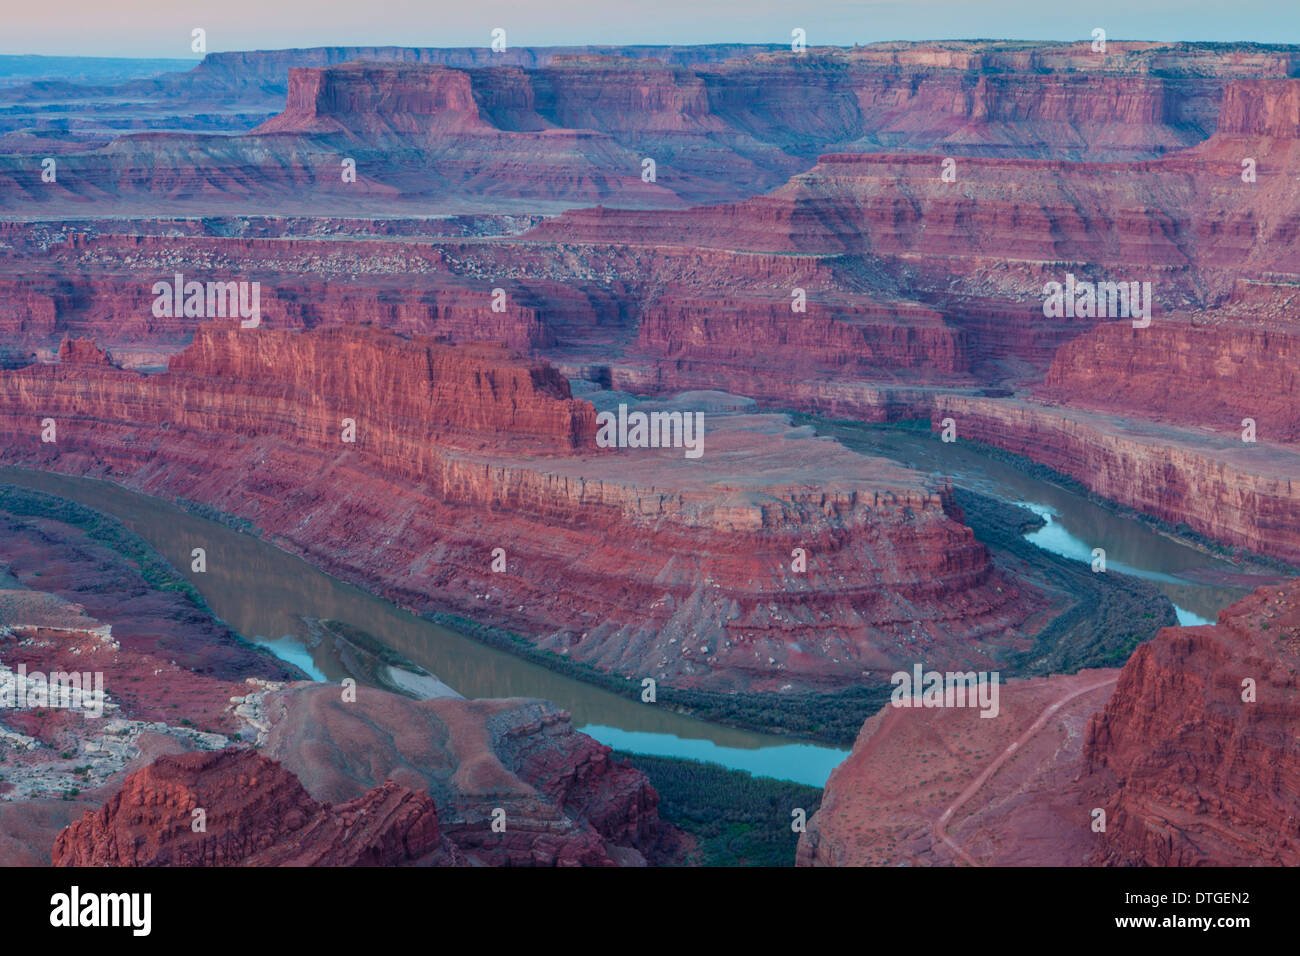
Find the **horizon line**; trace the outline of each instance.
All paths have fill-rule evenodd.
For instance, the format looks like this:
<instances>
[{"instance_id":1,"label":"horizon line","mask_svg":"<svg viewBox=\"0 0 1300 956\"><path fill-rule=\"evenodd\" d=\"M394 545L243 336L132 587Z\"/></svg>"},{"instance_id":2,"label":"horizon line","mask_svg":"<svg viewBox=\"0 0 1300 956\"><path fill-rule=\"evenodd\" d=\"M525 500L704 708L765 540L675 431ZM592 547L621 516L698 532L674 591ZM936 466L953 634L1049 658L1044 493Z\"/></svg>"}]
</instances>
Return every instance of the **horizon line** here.
<instances>
[{"instance_id":1,"label":"horizon line","mask_svg":"<svg viewBox=\"0 0 1300 956\"><path fill-rule=\"evenodd\" d=\"M216 54L241 53L274 53L324 49L366 48L371 49L446 50L489 49L488 43L430 45L426 44L332 42L301 46L241 47L208 51L201 56L173 57L151 55L59 53L12 53L0 49L0 57L19 59L58 59L148 61L197 64ZM809 45L805 52L821 50L848 50L899 44L915 46L946 43L988 44L993 43L1049 44L1061 46L1084 46L1091 42L1087 39L1054 39L1015 37L935 37L921 40L898 39L836 44ZM715 40L699 42L675 43L615 43L519 44L508 48L528 50L555 49L663 49L728 46L771 47L774 53L786 50L790 43L772 41ZM1229 47L1252 46L1267 49L1290 49L1300 52L1300 43L1251 40L1166 40L1108 37L1107 44L1148 44L1154 46L1188 46Z\"/></svg>"}]
</instances>

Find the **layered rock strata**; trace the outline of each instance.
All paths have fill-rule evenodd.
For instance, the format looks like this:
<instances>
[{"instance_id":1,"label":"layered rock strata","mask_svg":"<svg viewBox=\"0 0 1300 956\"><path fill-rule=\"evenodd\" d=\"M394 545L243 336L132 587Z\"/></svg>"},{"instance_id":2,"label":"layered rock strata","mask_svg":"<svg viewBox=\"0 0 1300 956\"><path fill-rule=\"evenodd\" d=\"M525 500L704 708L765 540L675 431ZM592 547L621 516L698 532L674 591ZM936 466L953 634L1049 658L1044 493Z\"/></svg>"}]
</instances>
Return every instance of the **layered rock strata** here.
<instances>
[{"instance_id":1,"label":"layered rock strata","mask_svg":"<svg viewBox=\"0 0 1300 956\"><path fill-rule=\"evenodd\" d=\"M1101 496L1226 543L1295 564L1300 561L1300 455L1292 447L1264 442L1243 443L1239 427L1233 434L1144 423L1136 419L1043 405L1029 401L939 396L934 405L934 426L939 429L945 419L952 419L959 437L976 440L1023 455L1072 477Z\"/></svg>"},{"instance_id":2,"label":"layered rock strata","mask_svg":"<svg viewBox=\"0 0 1300 956\"><path fill-rule=\"evenodd\" d=\"M448 610L530 635L544 648L611 672L710 687L844 686L872 671L915 659L915 647L941 660L968 663L1027 646L1025 594L990 565L988 552L962 523L947 483L842 448L776 416L721 412L703 396L631 407L705 423L697 458L667 417L669 447L602 449L594 442L595 412L551 369L488 346L456 347L372 331L283 332L229 327L203 329L163 374L145 375L113 367L60 364L27 367L0 376L0 427L9 438L4 460L112 479L149 493L195 500L252 521L284 545L328 569L420 609ZM40 440L45 419L56 422L57 441Z\"/></svg>"},{"instance_id":3,"label":"layered rock strata","mask_svg":"<svg viewBox=\"0 0 1300 956\"><path fill-rule=\"evenodd\" d=\"M1084 753L1087 771L1103 794L1107 819L1102 860L1112 865L1193 866L1197 865L1292 866L1300 864L1300 591L1296 584L1264 587L1221 613L1215 627L1166 629L1158 639L1141 646L1125 666L1110 701L1088 726Z\"/></svg>"},{"instance_id":4,"label":"layered rock strata","mask_svg":"<svg viewBox=\"0 0 1300 956\"><path fill-rule=\"evenodd\" d=\"M48 107L85 113L95 149L72 152L65 161L78 173L45 184L28 154L0 163L0 192L15 209L68 208L103 202L140 209L266 203L299 205L327 196L352 208L399 209L432 199L463 209L481 206L480 196L540 210L607 201L660 208L741 198L774 187L824 152L896 150L934 153L1134 162L1198 144L1213 132L1221 111L1232 114L1231 86L1249 79L1294 76L1294 53L1244 50L1224 54L1187 44L1116 44L1102 57L1085 44L939 43L793 52L740 47L651 50L508 51L501 56L470 51L360 48L217 55L188 74L59 98L36 86L27 95ZM151 131L112 140L113 122L85 103L106 100L122 110L121 98L129 99L127 128L174 130L183 103L190 128L246 133L218 138ZM344 182L338 169L343 156L358 160L356 181ZM279 96L286 98L285 110L253 129ZM410 135L397 153L383 152L399 131ZM656 159L657 177L642 179L642 159ZM85 141L88 131L72 123L72 144ZM8 141L25 152L32 146L14 135Z\"/></svg>"}]
</instances>

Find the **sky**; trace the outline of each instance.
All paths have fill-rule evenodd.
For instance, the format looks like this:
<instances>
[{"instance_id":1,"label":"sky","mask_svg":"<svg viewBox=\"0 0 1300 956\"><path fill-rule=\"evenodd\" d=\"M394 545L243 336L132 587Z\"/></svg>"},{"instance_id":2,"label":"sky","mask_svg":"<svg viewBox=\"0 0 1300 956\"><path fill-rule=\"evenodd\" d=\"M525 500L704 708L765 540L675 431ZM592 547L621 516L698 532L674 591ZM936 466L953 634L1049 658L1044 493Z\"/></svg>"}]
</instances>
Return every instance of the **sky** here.
<instances>
[{"instance_id":1,"label":"sky","mask_svg":"<svg viewBox=\"0 0 1300 956\"><path fill-rule=\"evenodd\" d=\"M625 0L266 0L222 0L213 3L170 0L59 0L55 4L8 1L0 23L0 54L199 58L190 48L193 28L205 29L207 52L335 45L488 46L493 28L502 27L511 46L610 44L694 44L726 41L788 43L793 27L805 29L808 45L848 45L878 41L966 38L1084 40L1099 26L1110 39L1241 41L1300 44L1300 0L1089 0L1084 4L1059 0Z\"/></svg>"}]
</instances>

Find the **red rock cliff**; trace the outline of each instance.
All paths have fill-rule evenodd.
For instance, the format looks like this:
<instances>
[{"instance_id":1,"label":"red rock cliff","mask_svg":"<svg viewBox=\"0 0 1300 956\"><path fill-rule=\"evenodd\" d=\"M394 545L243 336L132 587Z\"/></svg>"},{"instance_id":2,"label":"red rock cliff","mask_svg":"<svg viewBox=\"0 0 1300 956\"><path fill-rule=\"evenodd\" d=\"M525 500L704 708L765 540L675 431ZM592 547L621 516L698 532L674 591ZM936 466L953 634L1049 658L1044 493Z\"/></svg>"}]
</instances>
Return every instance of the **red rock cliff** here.
<instances>
[{"instance_id":1,"label":"red rock cliff","mask_svg":"<svg viewBox=\"0 0 1300 956\"><path fill-rule=\"evenodd\" d=\"M345 131L355 135L368 135L385 139L426 133L434 129L447 133L490 128L479 117L467 72L417 64L365 64L357 63L326 69L294 68L289 71L289 84L285 111L258 128L258 132L271 133L291 131L316 133Z\"/></svg>"},{"instance_id":2,"label":"red rock cliff","mask_svg":"<svg viewBox=\"0 0 1300 956\"><path fill-rule=\"evenodd\" d=\"M1089 725L1085 751L1087 767L1107 796L1106 863L1161 866L1222 865L1300 865L1300 623L1300 585L1293 583L1265 587L1221 613L1215 626L1167 629L1139 648L1123 669L1113 697Z\"/></svg>"},{"instance_id":3,"label":"red rock cliff","mask_svg":"<svg viewBox=\"0 0 1300 956\"><path fill-rule=\"evenodd\" d=\"M287 421L296 425L303 441L332 444L338 440L340 418L370 416L381 448L415 441L454 447L478 447L490 440L560 454L592 445L596 419L591 404L571 398L567 381L547 363L518 361L506 348L493 345L448 346L420 336L408 341L380 331L325 329L313 334L207 326L197 331L192 344L171 361L165 381L243 382L255 404L227 410L198 402L173 411L176 424L218 431L279 429Z\"/></svg>"},{"instance_id":4,"label":"red rock cliff","mask_svg":"<svg viewBox=\"0 0 1300 956\"><path fill-rule=\"evenodd\" d=\"M1224 435L1240 436L1244 418L1254 419L1258 440L1292 443L1300 440L1300 423L1295 414L1294 396L1300 393L1300 343L1294 328L1251 327L1253 323L1201 325L1188 321L1163 320L1139 330L1127 322L1105 324L1059 349L1037 395L1044 399L1083 408L1094 408L1181 424L1205 426Z\"/></svg>"},{"instance_id":5,"label":"red rock cliff","mask_svg":"<svg viewBox=\"0 0 1300 956\"><path fill-rule=\"evenodd\" d=\"M1211 538L1294 563L1300 560L1300 481L1300 456L1293 448L1265 443L1246 444L1236 435L1154 426L1129 419L1021 401L940 396L935 402L933 420L936 430L943 418L953 418L959 438L974 439L1023 455L1072 477L1099 495L1175 524L1184 524Z\"/></svg>"},{"instance_id":6,"label":"red rock cliff","mask_svg":"<svg viewBox=\"0 0 1300 956\"><path fill-rule=\"evenodd\" d=\"M106 149L79 154L79 175L42 186L30 163L0 163L0 193L15 207L69 209L92 201L136 208L242 207L250 211L322 197L410 210L435 199L464 209L481 208L483 195L544 208L569 207L612 199L643 208L733 200L767 190L809 165L819 152L888 149L947 154L1123 161L1152 159L1203 141L1212 133L1226 85L1254 78L1291 76L1294 56L1246 50L1224 52L1177 44L1114 44L1105 57L1091 53L1088 44L1013 44L985 42L810 50L805 53L725 47L662 50L671 67L647 60L662 51L608 49L618 57L557 56L554 50L454 51L350 48L215 55L182 80L143 81L128 92L186 104L187 113L230 133L242 128L221 116L241 102L252 116L266 115L290 72L285 110L244 137L211 138L151 133L121 137ZM341 192L338 165L340 152L358 160L358 180ZM643 183L639 164L646 155L660 160L659 182ZM394 160L383 152L398 142L428 153ZM384 62L340 63L348 55ZM147 113L142 126L163 125ZM743 56L717 64L730 51Z\"/></svg>"},{"instance_id":7,"label":"red rock cliff","mask_svg":"<svg viewBox=\"0 0 1300 956\"><path fill-rule=\"evenodd\" d=\"M1263 587L1223 612L1214 626L1165 628L1138 649L1120 671L1089 671L1005 684L998 718L985 720L962 708L915 710L886 706L866 722L850 757L835 770L798 849L799 865L949 865L1296 866L1300 849L1300 579ZM1106 812L1104 832L1092 830L1098 807Z\"/></svg>"},{"instance_id":8,"label":"red rock cliff","mask_svg":"<svg viewBox=\"0 0 1300 956\"><path fill-rule=\"evenodd\" d=\"M460 855L441 837L436 810L428 795L388 783L336 807L312 800L294 775L278 764L246 748L164 757L127 778L121 790L96 812L88 813L57 836L53 853L54 866L375 866L409 864L436 865L456 862ZM196 832L194 810L203 810L203 830Z\"/></svg>"}]
</instances>

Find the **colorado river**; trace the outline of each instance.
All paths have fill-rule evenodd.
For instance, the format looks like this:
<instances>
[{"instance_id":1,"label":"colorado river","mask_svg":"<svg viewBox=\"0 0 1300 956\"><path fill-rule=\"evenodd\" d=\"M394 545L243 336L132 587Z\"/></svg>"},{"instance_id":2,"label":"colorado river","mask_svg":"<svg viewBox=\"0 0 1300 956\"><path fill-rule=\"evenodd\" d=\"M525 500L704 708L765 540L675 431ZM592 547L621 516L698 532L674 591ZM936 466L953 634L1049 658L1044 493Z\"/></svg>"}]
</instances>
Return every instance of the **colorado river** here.
<instances>
[{"instance_id":1,"label":"colorado river","mask_svg":"<svg viewBox=\"0 0 1300 956\"><path fill-rule=\"evenodd\" d=\"M1106 568L1148 580L1172 602L1181 625L1212 624L1220 611L1248 593L1250 589L1204 584L1187 575L1192 571L1231 573L1239 569L1227 562L1161 534L1061 486L1034 477L965 443L944 443L929 433L859 426L818 424L820 432L833 435L850 448L883 456L918 469L950 476L956 485L1027 508L1046 520L1044 526L1024 536L1034 545L1067 558L1091 564L1095 547L1105 550Z\"/></svg>"},{"instance_id":2,"label":"colorado river","mask_svg":"<svg viewBox=\"0 0 1300 956\"><path fill-rule=\"evenodd\" d=\"M0 480L67 498L113 516L152 545L198 589L216 615L241 634L268 647L316 679L334 681L351 676L326 645L311 640L307 620L334 620L366 632L380 643L433 674L465 697L534 697L552 700L573 715L574 725L609 746L640 753L711 761L733 769L819 786L846 754L844 749L740 730L694 719L623 697L556 673L431 622L332 577L260 539L190 513L170 503L104 482L1 467ZM819 425L820 431L834 434L849 447L890 457L923 470L952 475L955 484L1026 506L1048 519L1048 524L1026 536L1035 545L1079 561L1091 561L1093 547L1105 547L1109 568L1147 578L1172 600L1183 623L1206 623L1245 590L1199 584L1182 575L1192 569L1231 569L1230 565L1123 518L1066 489L1032 477L969 446L943 444L928 434L857 426ZM190 572L192 547L206 548L207 572Z\"/></svg>"},{"instance_id":3,"label":"colorado river","mask_svg":"<svg viewBox=\"0 0 1300 956\"><path fill-rule=\"evenodd\" d=\"M242 635L267 647L317 679L335 681L351 676L328 649L310 644L304 619L340 621L363 631L467 697L532 697L550 700L572 714L574 726L612 747L652 755L711 761L730 768L821 787L847 750L746 731L697 720L617 695L556 673L424 619L328 575L263 540L190 513L173 504L105 482L12 468L0 468L0 481L56 495L112 516L147 541L193 584L215 614ZM191 573L191 548L202 545L206 551L206 573Z\"/></svg>"}]
</instances>

